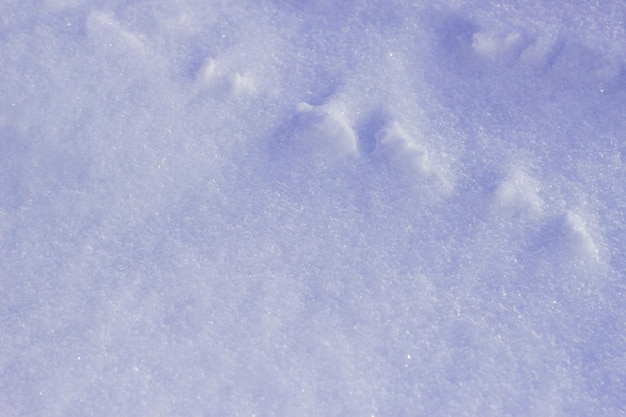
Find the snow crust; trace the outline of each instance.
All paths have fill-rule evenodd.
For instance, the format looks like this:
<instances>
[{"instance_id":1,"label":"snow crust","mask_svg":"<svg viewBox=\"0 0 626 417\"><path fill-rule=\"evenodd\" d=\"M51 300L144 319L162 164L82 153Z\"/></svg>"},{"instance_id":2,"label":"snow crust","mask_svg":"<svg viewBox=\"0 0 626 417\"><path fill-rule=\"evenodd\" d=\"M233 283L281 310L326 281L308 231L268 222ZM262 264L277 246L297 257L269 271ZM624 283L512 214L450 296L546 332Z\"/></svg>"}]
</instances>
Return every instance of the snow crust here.
<instances>
[{"instance_id":1,"label":"snow crust","mask_svg":"<svg viewBox=\"0 0 626 417\"><path fill-rule=\"evenodd\" d=\"M4 416L440 416L626 416L626 168L626 10L621 2L546 2L444 1L440 2L206 1L44 0L0 3L0 413Z\"/></svg>"}]
</instances>

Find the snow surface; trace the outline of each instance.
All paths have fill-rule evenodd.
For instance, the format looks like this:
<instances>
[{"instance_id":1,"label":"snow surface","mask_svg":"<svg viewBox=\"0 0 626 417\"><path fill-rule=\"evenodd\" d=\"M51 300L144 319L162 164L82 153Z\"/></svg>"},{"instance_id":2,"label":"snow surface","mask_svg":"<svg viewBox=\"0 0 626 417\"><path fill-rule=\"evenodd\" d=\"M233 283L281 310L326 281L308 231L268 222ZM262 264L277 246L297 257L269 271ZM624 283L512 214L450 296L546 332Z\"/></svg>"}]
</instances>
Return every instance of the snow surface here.
<instances>
[{"instance_id":1,"label":"snow surface","mask_svg":"<svg viewBox=\"0 0 626 417\"><path fill-rule=\"evenodd\" d=\"M0 416L626 416L626 7L622 1L517 2L472 0L410 1L6 0L0 3Z\"/></svg>"}]
</instances>

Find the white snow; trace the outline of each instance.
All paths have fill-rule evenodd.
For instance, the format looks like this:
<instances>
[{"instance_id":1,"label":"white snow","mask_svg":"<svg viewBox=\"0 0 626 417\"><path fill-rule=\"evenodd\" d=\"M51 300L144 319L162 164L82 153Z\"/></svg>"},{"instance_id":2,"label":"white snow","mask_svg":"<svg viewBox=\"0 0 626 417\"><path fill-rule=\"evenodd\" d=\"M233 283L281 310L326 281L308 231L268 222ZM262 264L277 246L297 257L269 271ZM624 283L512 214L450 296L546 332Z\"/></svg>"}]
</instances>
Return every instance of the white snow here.
<instances>
[{"instance_id":1,"label":"white snow","mask_svg":"<svg viewBox=\"0 0 626 417\"><path fill-rule=\"evenodd\" d=\"M118 1L49 0L2 2L0 13L0 416L529 416L626 416L626 221L626 118L626 9L620 1L590 2L388 1Z\"/></svg>"}]
</instances>

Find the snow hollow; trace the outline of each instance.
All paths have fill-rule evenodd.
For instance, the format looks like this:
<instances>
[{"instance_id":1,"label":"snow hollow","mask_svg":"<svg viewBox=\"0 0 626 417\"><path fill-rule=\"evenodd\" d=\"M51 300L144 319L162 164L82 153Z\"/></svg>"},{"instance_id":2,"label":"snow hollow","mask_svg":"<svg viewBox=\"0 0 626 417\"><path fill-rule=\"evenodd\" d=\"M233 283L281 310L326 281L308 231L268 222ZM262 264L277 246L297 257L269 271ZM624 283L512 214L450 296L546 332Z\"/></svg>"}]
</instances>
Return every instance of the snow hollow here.
<instances>
[{"instance_id":1,"label":"snow hollow","mask_svg":"<svg viewBox=\"0 0 626 417\"><path fill-rule=\"evenodd\" d=\"M11 0L0 3L0 415L14 416L626 416L626 9L622 1L524 2L480 1L247 1Z\"/></svg>"}]
</instances>

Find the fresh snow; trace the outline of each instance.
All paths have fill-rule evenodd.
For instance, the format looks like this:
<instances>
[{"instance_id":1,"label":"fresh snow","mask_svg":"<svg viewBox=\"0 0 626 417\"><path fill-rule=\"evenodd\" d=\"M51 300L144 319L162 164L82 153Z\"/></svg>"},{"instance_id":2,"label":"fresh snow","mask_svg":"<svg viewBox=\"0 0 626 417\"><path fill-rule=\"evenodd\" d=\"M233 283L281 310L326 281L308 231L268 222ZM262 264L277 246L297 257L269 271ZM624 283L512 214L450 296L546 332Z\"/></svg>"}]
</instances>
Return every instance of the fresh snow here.
<instances>
[{"instance_id":1,"label":"fresh snow","mask_svg":"<svg viewBox=\"0 0 626 417\"><path fill-rule=\"evenodd\" d=\"M0 3L0 416L626 416L626 136L626 8L622 2L380 1L246 1L11 0Z\"/></svg>"}]
</instances>

